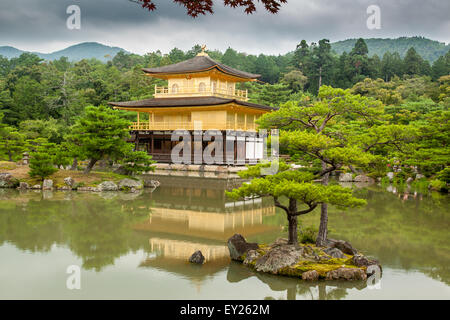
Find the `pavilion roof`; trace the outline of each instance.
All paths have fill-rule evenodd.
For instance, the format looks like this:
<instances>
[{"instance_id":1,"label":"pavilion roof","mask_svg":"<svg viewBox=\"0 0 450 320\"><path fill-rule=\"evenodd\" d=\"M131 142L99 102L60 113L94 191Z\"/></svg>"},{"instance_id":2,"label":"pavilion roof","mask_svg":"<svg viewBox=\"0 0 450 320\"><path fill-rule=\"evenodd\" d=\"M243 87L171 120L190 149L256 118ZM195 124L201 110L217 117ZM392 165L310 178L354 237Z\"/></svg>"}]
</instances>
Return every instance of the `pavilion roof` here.
<instances>
[{"instance_id":1,"label":"pavilion roof","mask_svg":"<svg viewBox=\"0 0 450 320\"><path fill-rule=\"evenodd\" d=\"M195 57L178 63L165 66L158 67L154 68L147 68L141 69L148 74L158 76L156 75L171 74L180 74L202 72L207 71L213 69L217 69L223 73L242 78L249 79L255 79L260 77L260 75L238 70L218 62L212 59L206 55L199 55Z\"/></svg>"},{"instance_id":2,"label":"pavilion roof","mask_svg":"<svg viewBox=\"0 0 450 320\"><path fill-rule=\"evenodd\" d=\"M121 102L109 102L110 105L118 107L129 108L165 108L163 107L171 108L175 107L202 106L214 106L232 103L235 103L239 105L257 109L270 111L272 110L276 110L276 108L272 107L248 102L235 99L216 97L210 96L212 97L190 97L168 98L158 98L139 100L135 101Z\"/></svg>"}]
</instances>

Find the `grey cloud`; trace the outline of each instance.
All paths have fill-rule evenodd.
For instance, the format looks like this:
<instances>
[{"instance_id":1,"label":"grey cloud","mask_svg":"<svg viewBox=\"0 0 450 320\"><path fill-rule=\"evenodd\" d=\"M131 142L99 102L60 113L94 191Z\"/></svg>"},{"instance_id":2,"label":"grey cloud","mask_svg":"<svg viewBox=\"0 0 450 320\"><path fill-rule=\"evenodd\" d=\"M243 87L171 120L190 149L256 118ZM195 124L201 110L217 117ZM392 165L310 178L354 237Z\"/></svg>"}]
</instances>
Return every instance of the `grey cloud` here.
<instances>
[{"instance_id":1,"label":"grey cloud","mask_svg":"<svg viewBox=\"0 0 450 320\"><path fill-rule=\"evenodd\" d=\"M215 14L202 16L196 19L186 16L184 8L167 0L157 0L158 11L150 12L127 0L25 0L7 1L3 0L0 4L0 45L11 45L28 50L53 51L75 43L86 41L94 41L122 47L130 51L141 53L161 49L166 52L175 46L185 50L197 43L206 43L209 48L223 50L230 46L240 51L256 54L261 52L275 54L292 50L301 39L316 41L325 37L333 41L358 37L392 37L420 35L446 42L450 42L449 26L450 1L444 0L396 0L290 0L276 16L266 13L262 7L258 5L258 12L252 15L246 15L241 8L235 9L224 7L221 0L215 0ZM80 5L82 12L82 29L73 31L66 28L65 23L67 18L66 7L72 4ZM366 8L372 4L380 5L381 10L382 26L381 30L369 30L366 26Z\"/></svg>"}]
</instances>

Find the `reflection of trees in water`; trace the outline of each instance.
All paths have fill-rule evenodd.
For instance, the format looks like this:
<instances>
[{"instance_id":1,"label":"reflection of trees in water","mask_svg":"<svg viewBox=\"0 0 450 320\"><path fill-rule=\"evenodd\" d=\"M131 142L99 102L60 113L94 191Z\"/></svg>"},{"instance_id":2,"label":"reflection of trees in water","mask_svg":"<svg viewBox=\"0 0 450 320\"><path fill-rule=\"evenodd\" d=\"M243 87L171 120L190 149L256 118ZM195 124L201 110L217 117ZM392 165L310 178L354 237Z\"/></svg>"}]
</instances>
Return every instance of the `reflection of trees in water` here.
<instances>
[{"instance_id":1,"label":"reflection of trees in water","mask_svg":"<svg viewBox=\"0 0 450 320\"><path fill-rule=\"evenodd\" d=\"M89 269L100 270L105 266L113 264L115 259L132 251L140 249L148 250L148 234L133 231L131 226L146 220L152 207L165 203L170 204L171 194L176 200L173 205L182 205L184 197L190 194L192 206L215 209L222 213L225 199L215 197L219 194L215 191L200 203L207 186L201 186L202 191L183 191L179 189L159 188L151 195L147 193L130 195L125 193L110 193L103 195L107 200L96 194L87 194L54 192L51 199L42 199L43 194L28 192L20 194L15 190L0 190L0 244L11 243L21 250L36 252L49 252L53 244L65 245L83 260L83 266ZM410 197L406 200L376 187L370 187L356 192L368 200L368 205L361 209L354 209L344 212L334 209L330 209L329 222L331 237L344 239L349 241L364 253L378 258L383 266L411 270L417 270L438 280L450 285L450 242L449 227L450 215L448 197L433 192L430 196ZM277 214L264 216L262 221L265 226L285 226L285 215L278 211ZM268 242L278 235L278 230L256 235L249 236L249 241ZM318 211L300 219L302 226L318 225L319 215ZM325 296L342 295L327 286ZM295 289L298 297L303 286L297 282ZM232 212L246 207L242 206L238 208L229 208ZM170 239L175 238L173 234L166 234ZM315 294L315 289L307 287ZM295 281L288 277L287 282ZM305 298L309 296L308 290Z\"/></svg>"},{"instance_id":2,"label":"reflection of trees in water","mask_svg":"<svg viewBox=\"0 0 450 320\"><path fill-rule=\"evenodd\" d=\"M147 238L132 230L131 225L148 217L148 209L145 213L138 211L122 210L124 203L121 199L104 200L96 195L83 195L82 201L68 201L63 199L37 200L32 198L25 202L14 199L2 201L0 205L0 245L6 242L14 244L19 249L34 252L48 252L53 244L62 245L67 245L73 253L82 259L84 268L99 271L106 265L114 264L115 259L130 252L142 248L147 242Z\"/></svg>"},{"instance_id":3,"label":"reflection of trees in water","mask_svg":"<svg viewBox=\"0 0 450 320\"><path fill-rule=\"evenodd\" d=\"M203 185L199 188L193 188L186 190L180 187L164 187L156 189L153 194L148 188L141 193L108 192L110 193L43 192L8 190L0 193L0 245L6 242L14 244L19 249L34 252L49 252L53 245L67 246L75 255L81 258L85 269L101 270L105 266L113 264L116 258L141 248L150 253L149 240L149 233L155 238L155 229L137 231L136 226L146 224L156 225L164 229L163 238L167 238L169 242L177 239L177 230L189 240L194 237L202 244L207 244L219 234L219 240L214 244L226 247L227 232L239 231L245 227L247 232L254 229L259 233L260 229L267 231L261 223L263 213L272 214L271 207L265 200L244 202L240 204L226 202L223 190L220 185L208 192L208 185ZM164 259L158 267L172 268L173 264ZM228 255L226 260L221 262L219 270L229 262ZM207 238L199 236L204 228ZM180 267L184 267L185 261L178 261Z\"/></svg>"},{"instance_id":4,"label":"reflection of trees in water","mask_svg":"<svg viewBox=\"0 0 450 320\"><path fill-rule=\"evenodd\" d=\"M334 210L330 217L332 227L335 231L333 236L349 240L354 246L362 251L379 259L383 266L413 270L417 269L421 272L450 285L450 274L448 266L450 262L450 235L448 231L450 226L449 198L435 195L420 197L410 197L405 201L403 196L399 198L396 194L385 192L380 189L367 190L368 205L364 208L353 210L345 213Z\"/></svg>"}]
</instances>

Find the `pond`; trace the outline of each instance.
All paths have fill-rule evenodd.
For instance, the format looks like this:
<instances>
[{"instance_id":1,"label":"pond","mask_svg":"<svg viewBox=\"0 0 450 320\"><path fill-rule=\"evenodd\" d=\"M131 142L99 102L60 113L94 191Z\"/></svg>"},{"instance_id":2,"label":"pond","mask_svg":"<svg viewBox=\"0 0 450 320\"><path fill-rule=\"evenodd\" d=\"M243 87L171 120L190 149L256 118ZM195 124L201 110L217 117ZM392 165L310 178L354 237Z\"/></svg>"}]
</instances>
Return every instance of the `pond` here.
<instances>
[{"instance_id":1,"label":"pond","mask_svg":"<svg viewBox=\"0 0 450 320\"><path fill-rule=\"evenodd\" d=\"M268 198L234 202L226 198L224 192L234 183L226 179L159 176L162 185L154 191L146 190L140 193L99 193L23 191L0 189L0 299L443 299L450 299L450 221L449 196L439 194L403 193L391 188L387 190L378 186L369 186L357 189L357 195L368 200L368 205L363 208L344 211L331 208L329 216L330 237L349 241L365 254L379 259L383 267L383 277L374 287L364 283L326 282L308 283L292 278L273 276L254 272L242 265L230 261L226 241L233 233L241 233L250 241L264 243L286 236L286 217ZM69 290L66 285L69 266L80 266L80 289ZM208 260L203 266L191 265L186 260L199 248ZM301 218L301 227L318 226L319 214L318 210Z\"/></svg>"}]
</instances>

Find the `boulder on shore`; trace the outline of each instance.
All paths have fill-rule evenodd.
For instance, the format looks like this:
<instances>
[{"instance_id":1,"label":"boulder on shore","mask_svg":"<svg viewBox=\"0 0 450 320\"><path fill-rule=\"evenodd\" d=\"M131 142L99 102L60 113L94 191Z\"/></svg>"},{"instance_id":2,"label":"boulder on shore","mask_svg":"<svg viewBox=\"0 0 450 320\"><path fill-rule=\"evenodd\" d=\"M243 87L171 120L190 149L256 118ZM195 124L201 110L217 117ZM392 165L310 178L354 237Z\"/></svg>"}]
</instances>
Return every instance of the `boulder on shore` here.
<instances>
[{"instance_id":1,"label":"boulder on shore","mask_svg":"<svg viewBox=\"0 0 450 320\"><path fill-rule=\"evenodd\" d=\"M20 182L19 187L17 188L22 189L29 189L30 187L28 183L24 182Z\"/></svg>"},{"instance_id":2,"label":"boulder on shore","mask_svg":"<svg viewBox=\"0 0 450 320\"><path fill-rule=\"evenodd\" d=\"M98 189L101 191L117 191L118 189L118 187L114 182L110 181L104 181L98 185Z\"/></svg>"},{"instance_id":3,"label":"boulder on shore","mask_svg":"<svg viewBox=\"0 0 450 320\"><path fill-rule=\"evenodd\" d=\"M333 247L330 247L325 249L322 251L333 258L345 258L345 256L342 251L337 248Z\"/></svg>"},{"instance_id":4,"label":"boulder on shore","mask_svg":"<svg viewBox=\"0 0 450 320\"><path fill-rule=\"evenodd\" d=\"M52 190L53 188L53 180L49 179L45 179L43 182L42 187L43 190Z\"/></svg>"},{"instance_id":5,"label":"boulder on shore","mask_svg":"<svg viewBox=\"0 0 450 320\"><path fill-rule=\"evenodd\" d=\"M270 250L264 255L257 259L254 266L257 271L268 272L268 273L277 274L279 270L293 265L297 263L303 253L297 246L291 245L282 245L276 246Z\"/></svg>"},{"instance_id":6,"label":"boulder on shore","mask_svg":"<svg viewBox=\"0 0 450 320\"><path fill-rule=\"evenodd\" d=\"M315 270L309 270L311 271L307 271L303 273L302 274L302 280L311 281L317 281L319 278L319 273Z\"/></svg>"},{"instance_id":7,"label":"boulder on shore","mask_svg":"<svg viewBox=\"0 0 450 320\"><path fill-rule=\"evenodd\" d=\"M194 252L189 259L189 262L199 264L203 264L205 260L205 258L200 250L198 250Z\"/></svg>"},{"instance_id":8,"label":"boulder on shore","mask_svg":"<svg viewBox=\"0 0 450 320\"><path fill-rule=\"evenodd\" d=\"M234 234L233 236L228 239L227 244L230 254L231 259L233 260L242 261L242 256L250 250L255 250L259 248L258 244L254 243L248 243L242 235L238 234Z\"/></svg>"},{"instance_id":9,"label":"boulder on shore","mask_svg":"<svg viewBox=\"0 0 450 320\"><path fill-rule=\"evenodd\" d=\"M343 240L327 239L327 247L332 248L336 248L340 250L341 252L346 254L353 255L357 254L357 250L354 248L352 246L349 242Z\"/></svg>"},{"instance_id":10,"label":"boulder on shore","mask_svg":"<svg viewBox=\"0 0 450 320\"><path fill-rule=\"evenodd\" d=\"M143 189L144 185L142 180L137 180L126 178L123 179L118 182L118 186L119 190L138 190Z\"/></svg>"},{"instance_id":11,"label":"boulder on shore","mask_svg":"<svg viewBox=\"0 0 450 320\"><path fill-rule=\"evenodd\" d=\"M338 182L352 182L353 180L353 174L351 173L341 173L338 180L340 181Z\"/></svg>"},{"instance_id":12,"label":"boulder on shore","mask_svg":"<svg viewBox=\"0 0 450 320\"><path fill-rule=\"evenodd\" d=\"M18 179L14 178L10 173L0 173L0 188L14 188L18 187L20 183Z\"/></svg>"},{"instance_id":13,"label":"boulder on shore","mask_svg":"<svg viewBox=\"0 0 450 320\"><path fill-rule=\"evenodd\" d=\"M352 261L355 266L362 267L368 267L374 265L378 266L381 272L381 266L378 260L372 259L368 259L368 258L364 256L359 254L355 254L352 258Z\"/></svg>"},{"instance_id":14,"label":"boulder on shore","mask_svg":"<svg viewBox=\"0 0 450 320\"><path fill-rule=\"evenodd\" d=\"M354 179L355 182L373 183L376 181L372 178L366 175L357 175Z\"/></svg>"},{"instance_id":15,"label":"boulder on shore","mask_svg":"<svg viewBox=\"0 0 450 320\"><path fill-rule=\"evenodd\" d=\"M64 177L64 182L67 186L72 187L75 185L75 182L73 178L71 177L66 177L65 179Z\"/></svg>"}]
</instances>

